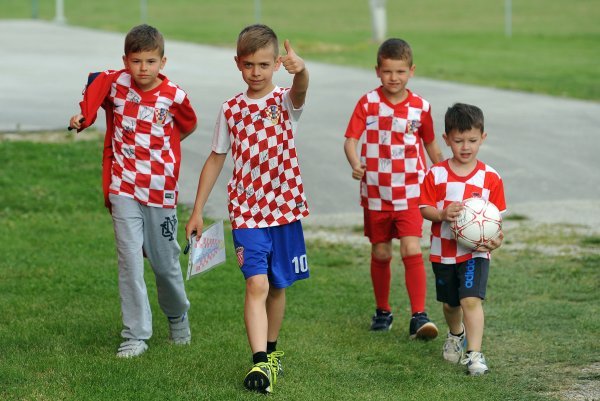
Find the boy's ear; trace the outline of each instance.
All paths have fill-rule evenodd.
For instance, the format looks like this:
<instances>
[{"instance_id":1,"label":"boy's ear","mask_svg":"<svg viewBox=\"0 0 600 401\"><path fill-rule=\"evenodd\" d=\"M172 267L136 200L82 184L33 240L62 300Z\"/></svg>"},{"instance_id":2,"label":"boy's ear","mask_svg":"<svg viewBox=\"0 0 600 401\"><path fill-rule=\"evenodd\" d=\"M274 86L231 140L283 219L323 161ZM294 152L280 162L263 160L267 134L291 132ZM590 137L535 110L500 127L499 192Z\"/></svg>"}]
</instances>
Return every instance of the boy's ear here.
<instances>
[{"instance_id":1,"label":"boy's ear","mask_svg":"<svg viewBox=\"0 0 600 401\"><path fill-rule=\"evenodd\" d=\"M239 58L236 56L234 56L234 60L236 65L239 71L240 70L241 72L241 68L239 62Z\"/></svg>"},{"instance_id":2,"label":"boy's ear","mask_svg":"<svg viewBox=\"0 0 600 401\"><path fill-rule=\"evenodd\" d=\"M410 68L410 77L412 78L414 75L415 70L416 66L414 63Z\"/></svg>"},{"instance_id":3,"label":"boy's ear","mask_svg":"<svg viewBox=\"0 0 600 401\"><path fill-rule=\"evenodd\" d=\"M277 72L280 67L282 63L282 56L277 56L275 59L275 63L274 70Z\"/></svg>"},{"instance_id":4,"label":"boy's ear","mask_svg":"<svg viewBox=\"0 0 600 401\"><path fill-rule=\"evenodd\" d=\"M375 65L375 71L378 78L382 78L380 76L380 70L379 65Z\"/></svg>"},{"instance_id":5,"label":"boy's ear","mask_svg":"<svg viewBox=\"0 0 600 401\"><path fill-rule=\"evenodd\" d=\"M165 67L167 60L167 59L164 55L161 60L161 64L160 68L161 70Z\"/></svg>"},{"instance_id":6,"label":"boy's ear","mask_svg":"<svg viewBox=\"0 0 600 401\"><path fill-rule=\"evenodd\" d=\"M445 142L447 146L450 146L449 138L447 134L448 133L443 133L443 135L442 135Z\"/></svg>"},{"instance_id":7,"label":"boy's ear","mask_svg":"<svg viewBox=\"0 0 600 401\"><path fill-rule=\"evenodd\" d=\"M122 58L124 67L127 69L128 68L127 63L127 59L126 55L123 55Z\"/></svg>"},{"instance_id":8,"label":"boy's ear","mask_svg":"<svg viewBox=\"0 0 600 401\"><path fill-rule=\"evenodd\" d=\"M482 132L482 142L486 139L487 135L487 134L486 132Z\"/></svg>"}]
</instances>

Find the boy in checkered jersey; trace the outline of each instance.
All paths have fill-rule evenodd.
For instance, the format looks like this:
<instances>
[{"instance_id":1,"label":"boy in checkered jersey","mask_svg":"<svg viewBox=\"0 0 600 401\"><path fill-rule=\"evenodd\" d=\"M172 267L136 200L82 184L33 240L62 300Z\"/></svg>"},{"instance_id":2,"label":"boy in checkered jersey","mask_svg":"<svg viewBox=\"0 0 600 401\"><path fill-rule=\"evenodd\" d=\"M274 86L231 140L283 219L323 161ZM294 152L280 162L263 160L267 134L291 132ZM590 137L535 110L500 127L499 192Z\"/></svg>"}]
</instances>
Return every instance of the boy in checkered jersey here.
<instances>
[{"instance_id":1,"label":"boy in checkered jersey","mask_svg":"<svg viewBox=\"0 0 600 401\"><path fill-rule=\"evenodd\" d=\"M103 157L103 186L106 206L112 214L118 257L119 283L123 328L121 334L124 339L117 352L117 357L126 358L138 356L148 349L147 340L152 336L152 317L144 277L144 255L148 258L156 278L159 305L168 319L171 341L176 344L190 344L191 334L187 314L190 304L186 295L179 259L180 249L177 240L177 214L178 178L180 166L180 142L195 130L197 119L186 93L160 72L165 64L163 35L155 28L145 24L131 28L125 39L124 69L118 71L110 70L89 75L83 99L80 103L81 112L70 119L70 127L81 131L94 123L99 106L105 109L107 127Z\"/></svg>"},{"instance_id":2,"label":"boy in checkered jersey","mask_svg":"<svg viewBox=\"0 0 600 401\"><path fill-rule=\"evenodd\" d=\"M281 368L282 352L275 350L285 310L285 288L309 276L301 219L309 214L303 188L294 142L298 121L304 104L309 78L305 63L295 52L287 40L284 44L286 55L280 56L277 35L266 25L251 25L242 30L238 38L236 64L248 89L224 102L218 116L213 139L212 151L205 163L200 176L194 209L186 227L186 234L200 236L203 228L203 209L230 149L234 164L233 175L227 187L229 198L228 205L234 243L239 265L246 281L244 316L249 344L252 352L254 365L245 376L244 385L248 390L264 393L271 392ZM273 84L272 77L281 65L294 76L291 88L283 89Z\"/></svg>"},{"instance_id":3,"label":"boy in checkered jersey","mask_svg":"<svg viewBox=\"0 0 600 401\"><path fill-rule=\"evenodd\" d=\"M450 229L450 225L460 214L463 200L474 197L480 197L491 202L504 214L506 208L502 179L495 170L477 159L479 148L486 138L483 113L477 106L458 103L448 109L445 116L445 141L452 151L453 157L432 166L425 178L421 187L420 206L423 217L432 222L430 259L436 279L437 300L443 303L443 311L449 330L443 349L443 356L448 362L465 364L470 375L481 375L489 371L481 349L484 325L484 314L481 302L485 297L491 251L499 247L505 237L501 231L499 237L473 251L458 244Z\"/></svg>"},{"instance_id":4,"label":"boy in checkered jersey","mask_svg":"<svg viewBox=\"0 0 600 401\"><path fill-rule=\"evenodd\" d=\"M371 242L371 262L370 269L377 310L372 318L371 331L388 331L392 326L393 317L389 301L391 277L392 239L400 238L400 251L405 270L405 283L410 301L412 315L409 326L409 336L413 339L432 339L438 335L437 327L429 319L425 311L426 287L426 274L420 246L423 220L418 208L419 188L426 171L425 149L433 164L443 159L435 137L430 104L407 88L408 81L413 76L415 68L409 44L403 40L394 38L385 41L378 49L376 73L382 85L366 94L357 103L346 130L344 150L352 171L352 177L360 182L361 205L364 211L364 232ZM360 158L357 153L357 144L362 138L362 146Z\"/></svg>"}]
</instances>

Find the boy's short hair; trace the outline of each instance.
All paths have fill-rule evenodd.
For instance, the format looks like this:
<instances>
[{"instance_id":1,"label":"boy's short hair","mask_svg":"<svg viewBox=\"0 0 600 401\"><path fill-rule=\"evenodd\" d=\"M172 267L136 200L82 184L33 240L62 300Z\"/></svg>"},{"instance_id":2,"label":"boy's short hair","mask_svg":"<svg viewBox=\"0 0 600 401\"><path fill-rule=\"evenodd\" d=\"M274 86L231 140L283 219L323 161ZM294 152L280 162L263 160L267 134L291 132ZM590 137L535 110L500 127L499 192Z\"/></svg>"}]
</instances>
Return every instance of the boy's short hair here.
<instances>
[{"instance_id":1,"label":"boy's short hair","mask_svg":"<svg viewBox=\"0 0 600 401\"><path fill-rule=\"evenodd\" d=\"M277 58L279 53L279 45L277 36L273 30L267 26L262 24L255 24L246 27L239 33L237 44L237 56L239 57L253 54L257 51L270 45L273 46L275 59Z\"/></svg>"},{"instance_id":2,"label":"boy's short hair","mask_svg":"<svg viewBox=\"0 0 600 401\"><path fill-rule=\"evenodd\" d=\"M409 44L405 41L401 39L397 38L390 38L383 42L380 46L378 50L377 57L377 65L380 66L382 62L382 59L402 60L406 61L412 68L413 60L412 50Z\"/></svg>"},{"instance_id":3,"label":"boy's short hair","mask_svg":"<svg viewBox=\"0 0 600 401\"><path fill-rule=\"evenodd\" d=\"M446 134L450 133L451 131L456 130L459 132L464 132L473 129L478 129L482 132L484 132L484 116L482 110L477 106L461 103L456 103L447 109L445 116L445 130Z\"/></svg>"},{"instance_id":4,"label":"boy's short hair","mask_svg":"<svg viewBox=\"0 0 600 401\"><path fill-rule=\"evenodd\" d=\"M147 24L144 24L133 27L126 36L124 49L125 55L145 51L152 51L158 49L162 58L164 55L164 36L155 28Z\"/></svg>"}]
</instances>

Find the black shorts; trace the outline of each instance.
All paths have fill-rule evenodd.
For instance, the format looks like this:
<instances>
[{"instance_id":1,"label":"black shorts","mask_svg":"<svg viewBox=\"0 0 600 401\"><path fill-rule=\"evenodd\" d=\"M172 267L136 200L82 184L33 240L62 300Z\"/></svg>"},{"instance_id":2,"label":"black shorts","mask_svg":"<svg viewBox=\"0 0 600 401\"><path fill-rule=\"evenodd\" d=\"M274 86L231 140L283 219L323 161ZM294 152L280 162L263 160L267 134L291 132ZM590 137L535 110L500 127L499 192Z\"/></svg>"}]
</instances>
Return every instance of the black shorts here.
<instances>
[{"instance_id":1,"label":"black shorts","mask_svg":"<svg viewBox=\"0 0 600 401\"><path fill-rule=\"evenodd\" d=\"M460 300L467 297L477 297L485 300L486 289L489 271L489 259L483 258L474 258L467 261L456 264L445 264L432 262L433 270L435 275L437 300L454 307L460 306Z\"/></svg>"}]
</instances>

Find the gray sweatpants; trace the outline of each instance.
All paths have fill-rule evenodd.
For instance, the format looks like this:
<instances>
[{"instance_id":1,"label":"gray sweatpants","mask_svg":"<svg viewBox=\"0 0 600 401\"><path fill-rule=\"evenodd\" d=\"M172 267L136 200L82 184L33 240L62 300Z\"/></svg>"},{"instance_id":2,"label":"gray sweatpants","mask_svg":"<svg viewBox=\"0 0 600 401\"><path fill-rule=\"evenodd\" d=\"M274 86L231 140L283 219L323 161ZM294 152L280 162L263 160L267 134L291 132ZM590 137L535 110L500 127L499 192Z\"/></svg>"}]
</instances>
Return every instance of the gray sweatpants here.
<instances>
[{"instance_id":1,"label":"gray sweatpants","mask_svg":"<svg viewBox=\"0 0 600 401\"><path fill-rule=\"evenodd\" d=\"M186 295L179 258L181 248L177 241L177 218L176 209L167 209L142 205L132 198L110 194L109 198L112 205L112 213L118 257L119 278L118 280L123 324L122 337L129 339L149 339L152 334L152 316L144 276L144 251L155 274L159 305L167 317L177 317L186 313L190 305Z\"/></svg>"}]
</instances>

